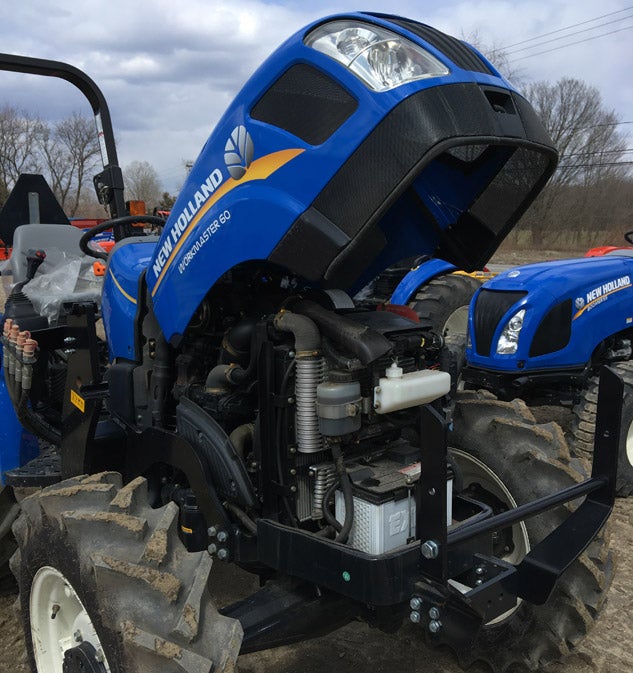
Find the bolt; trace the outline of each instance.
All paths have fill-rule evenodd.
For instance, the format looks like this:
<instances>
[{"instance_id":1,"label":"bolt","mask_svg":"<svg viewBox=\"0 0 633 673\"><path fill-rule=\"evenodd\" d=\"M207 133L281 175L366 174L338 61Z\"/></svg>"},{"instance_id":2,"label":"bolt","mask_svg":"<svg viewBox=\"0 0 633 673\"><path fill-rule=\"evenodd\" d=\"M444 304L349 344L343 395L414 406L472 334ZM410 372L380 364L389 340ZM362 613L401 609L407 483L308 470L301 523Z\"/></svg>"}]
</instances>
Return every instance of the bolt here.
<instances>
[{"instance_id":1,"label":"bolt","mask_svg":"<svg viewBox=\"0 0 633 673\"><path fill-rule=\"evenodd\" d=\"M481 566L477 566L475 569L475 574L479 576L483 576L485 572L485 569Z\"/></svg>"},{"instance_id":2,"label":"bolt","mask_svg":"<svg viewBox=\"0 0 633 673\"><path fill-rule=\"evenodd\" d=\"M289 397L288 399L287 397L287 403L290 404L294 404L295 400L293 397Z\"/></svg>"},{"instance_id":3,"label":"bolt","mask_svg":"<svg viewBox=\"0 0 633 673\"><path fill-rule=\"evenodd\" d=\"M208 552L210 555L214 555L215 554L217 550L217 546L213 543L208 546Z\"/></svg>"},{"instance_id":4,"label":"bolt","mask_svg":"<svg viewBox=\"0 0 633 673\"><path fill-rule=\"evenodd\" d=\"M290 485L290 490L293 494L294 493L297 491L297 487L293 485L291 487Z\"/></svg>"},{"instance_id":5,"label":"bolt","mask_svg":"<svg viewBox=\"0 0 633 673\"><path fill-rule=\"evenodd\" d=\"M429 624L429 631L434 634L438 633L442 627L442 623L438 620L432 620Z\"/></svg>"},{"instance_id":6,"label":"bolt","mask_svg":"<svg viewBox=\"0 0 633 673\"><path fill-rule=\"evenodd\" d=\"M56 618L57 614L60 610L60 605L56 604L53 604L51 610L51 619L53 620Z\"/></svg>"},{"instance_id":7,"label":"bolt","mask_svg":"<svg viewBox=\"0 0 633 673\"><path fill-rule=\"evenodd\" d=\"M434 621L438 620L440 616L440 612L438 608L434 606L429 609L429 615L430 619Z\"/></svg>"},{"instance_id":8,"label":"bolt","mask_svg":"<svg viewBox=\"0 0 633 673\"><path fill-rule=\"evenodd\" d=\"M63 344L71 345L75 343L76 343L76 338L71 336L67 336L69 337L65 337L63 341L65 343Z\"/></svg>"},{"instance_id":9,"label":"bolt","mask_svg":"<svg viewBox=\"0 0 633 673\"><path fill-rule=\"evenodd\" d=\"M78 629L73 633L75 642L79 643L83 642L83 638L82 635L81 630Z\"/></svg>"},{"instance_id":10,"label":"bolt","mask_svg":"<svg viewBox=\"0 0 633 673\"><path fill-rule=\"evenodd\" d=\"M228 538L229 537L227 532L222 530L217 533L217 538L219 542L226 542Z\"/></svg>"},{"instance_id":11,"label":"bolt","mask_svg":"<svg viewBox=\"0 0 633 673\"><path fill-rule=\"evenodd\" d=\"M214 526L210 526L212 527L209 527L207 532L209 537L213 538L214 537L217 535L217 528Z\"/></svg>"},{"instance_id":12,"label":"bolt","mask_svg":"<svg viewBox=\"0 0 633 673\"><path fill-rule=\"evenodd\" d=\"M410 621L417 624L421 621L421 616L419 612L414 610L410 614Z\"/></svg>"},{"instance_id":13,"label":"bolt","mask_svg":"<svg viewBox=\"0 0 633 673\"><path fill-rule=\"evenodd\" d=\"M227 549L223 548L222 548L218 550L217 555L218 559L222 561L226 561L229 557L229 553Z\"/></svg>"},{"instance_id":14,"label":"bolt","mask_svg":"<svg viewBox=\"0 0 633 673\"><path fill-rule=\"evenodd\" d=\"M295 468L291 468L290 470L290 474L293 476L295 476L297 474L297 470Z\"/></svg>"},{"instance_id":15,"label":"bolt","mask_svg":"<svg viewBox=\"0 0 633 673\"><path fill-rule=\"evenodd\" d=\"M421 608L423 603L420 597L415 596L411 598L410 602L410 606L412 610L417 611Z\"/></svg>"},{"instance_id":16,"label":"bolt","mask_svg":"<svg viewBox=\"0 0 633 673\"><path fill-rule=\"evenodd\" d=\"M431 496L434 496L436 493L436 489L432 487L428 490L428 494Z\"/></svg>"},{"instance_id":17,"label":"bolt","mask_svg":"<svg viewBox=\"0 0 633 673\"><path fill-rule=\"evenodd\" d=\"M421 545L421 553L423 557L430 560L438 558L439 552L439 546L434 540L428 540Z\"/></svg>"}]
</instances>

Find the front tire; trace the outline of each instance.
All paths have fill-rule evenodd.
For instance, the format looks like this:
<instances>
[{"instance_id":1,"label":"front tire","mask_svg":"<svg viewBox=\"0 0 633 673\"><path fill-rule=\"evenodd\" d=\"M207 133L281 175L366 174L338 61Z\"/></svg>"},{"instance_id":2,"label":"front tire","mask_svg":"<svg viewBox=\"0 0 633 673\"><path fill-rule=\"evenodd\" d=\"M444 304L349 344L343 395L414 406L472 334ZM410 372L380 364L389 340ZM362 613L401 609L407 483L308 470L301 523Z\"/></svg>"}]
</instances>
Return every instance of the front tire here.
<instances>
[{"instance_id":1,"label":"front tire","mask_svg":"<svg viewBox=\"0 0 633 673\"><path fill-rule=\"evenodd\" d=\"M22 512L13 529L19 547L11 562L20 590L20 603L28 655L34 673L63 673L65 657L75 662L70 670L81 670L81 657L86 670L113 673L201 673L233 671L242 636L241 626L234 620L219 615L211 603L206 587L212 559L206 552L188 553L178 538L178 508L173 502L157 510L149 507L146 480L140 477L121 488L121 476L112 472L92 476L74 478L44 489L23 501Z\"/></svg>"},{"instance_id":2,"label":"front tire","mask_svg":"<svg viewBox=\"0 0 633 673\"><path fill-rule=\"evenodd\" d=\"M425 323L430 324L433 329L444 336L462 335L465 337L467 330L469 305L473 296L481 284L481 280L462 273L451 273L441 275L433 279L419 289L409 305Z\"/></svg>"},{"instance_id":3,"label":"front tire","mask_svg":"<svg viewBox=\"0 0 633 673\"><path fill-rule=\"evenodd\" d=\"M558 491L583 479L581 463L571 456L560 427L553 423L538 425L523 401L502 402L487 393L467 392L458 396L454 416L454 429L449 438L449 445L456 449L453 456L465 474L465 486L475 485L509 508ZM604 606L613 571L608 535L603 531L563 575L545 605L537 606L518 600L515 608L482 627L467 649L451 644L465 667L478 660L486 661L496 673L500 673L512 668L534 670L563 657L582 640ZM567 517L569 511L569 505L551 510L513 526L509 540L508 531L499 531L494 552L515 565L529 548L543 539Z\"/></svg>"},{"instance_id":4,"label":"front tire","mask_svg":"<svg viewBox=\"0 0 633 673\"><path fill-rule=\"evenodd\" d=\"M622 405L621 430L620 435L618 465L616 480L616 494L621 497L627 497L633 493L633 362L620 362L611 366L624 381L624 393ZM573 413L571 440L572 449L591 462L593 455L599 381L599 377L594 377L588 380L582 391L580 402L574 406Z\"/></svg>"}]
</instances>

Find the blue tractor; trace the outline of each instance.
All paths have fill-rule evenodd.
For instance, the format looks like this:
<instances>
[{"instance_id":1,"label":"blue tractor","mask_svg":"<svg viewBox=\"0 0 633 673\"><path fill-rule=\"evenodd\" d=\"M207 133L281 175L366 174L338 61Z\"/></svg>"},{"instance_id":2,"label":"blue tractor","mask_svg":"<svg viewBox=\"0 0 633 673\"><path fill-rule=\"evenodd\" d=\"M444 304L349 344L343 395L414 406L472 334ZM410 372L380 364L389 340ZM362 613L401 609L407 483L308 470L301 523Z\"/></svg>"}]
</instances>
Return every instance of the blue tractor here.
<instances>
[{"instance_id":1,"label":"blue tractor","mask_svg":"<svg viewBox=\"0 0 633 673\"><path fill-rule=\"evenodd\" d=\"M626 497L633 492L633 286L633 248L614 248L604 255L534 264L511 269L500 274L485 284L474 297L469 316L469 340L466 356L468 365L462 372L467 386L491 390L502 399L520 397L532 404L566 405L572 413L569 431L572 449L589 458L593 449L599 369L604 364L610 365L623 379L625 387L619 443L618 494ZM626 236L628 243L633 235L630 231Z\"/></svg>"},{"instance_id":2,"label":"blue tractor","mask_svg":"<svg viewBox=\"0 0 633 673\"><path fill-rule=\"evenodd\" d=\"M408 315L361 305L351 298L375 276L415 250L470 270L482 266L556 168L557 152L528 102L473 47L416 21L381 14L355 13L319 19L284 42L247 82L206 142L166 222L124 215L123 186L107 107L99 89L85 74L66 64L2 54L3 69L65 78L84 91L95 112L104 154L104 169L93 182L113 218L75 239L60 225L28 223L15 228L12 263L17 282L6 302L3 324L4 397L21 425L46 445L46 452L4 476L20 501L11 567L18 581L29 661L34 672L233 672L238 655L325 634L356 618L389 632L408 620L433 644L451 646L464 665L483 659L499 672L520 666L534 669L569 652L601 611L613 571L607 541L601 532L614 503L618 408L603 402L622 393L621 380L606 368L601 377L598 422L605 432L597 438L592 473L585 479L554 424L538 425L525 406L472 393L451 401L442 335ZM43 312L37 282L56 271L43 265L29 273L28 257L52 257L56 247L106 264L102 293L91 300L76 287ZM259 588L223 605L208 591L215 564L233 564L257 576ZM108 254L90 242L108 227L118 242ZM161 236L141 235L137 223L163 225ZM565 503L585 496L571 515Z\"/></svg>"}]
</instances>

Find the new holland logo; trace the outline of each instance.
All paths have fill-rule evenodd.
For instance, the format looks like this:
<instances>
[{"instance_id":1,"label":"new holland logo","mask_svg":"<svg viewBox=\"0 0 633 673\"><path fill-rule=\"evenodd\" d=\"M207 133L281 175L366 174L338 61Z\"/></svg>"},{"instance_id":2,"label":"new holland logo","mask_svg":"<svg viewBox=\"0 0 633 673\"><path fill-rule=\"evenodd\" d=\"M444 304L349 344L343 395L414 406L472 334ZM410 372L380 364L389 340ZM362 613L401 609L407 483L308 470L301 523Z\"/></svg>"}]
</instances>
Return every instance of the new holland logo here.
<instances>
[{"instance_id":1,"label":"new holland logo","mask_svg":"<svg viewBox=\"0 0 633 673\"><path fill-rule=\"evenodd\" d=\"M243 124L235 127L226 143L224 157L227 168L232 178L238 180L244 176L253 159L254 149L252 138Z\"/></svg>"},{"instance_id":2,"label":"new holland logo","mask_svg":"<svg viewBox=\"0 0 633 673\"><path fill-rule=\"evenodd\" d=\"M577 297L575 300L575 307L578 311L584 307L585 303L584 299L581 297Z\"/></svg>"}]
</instances>

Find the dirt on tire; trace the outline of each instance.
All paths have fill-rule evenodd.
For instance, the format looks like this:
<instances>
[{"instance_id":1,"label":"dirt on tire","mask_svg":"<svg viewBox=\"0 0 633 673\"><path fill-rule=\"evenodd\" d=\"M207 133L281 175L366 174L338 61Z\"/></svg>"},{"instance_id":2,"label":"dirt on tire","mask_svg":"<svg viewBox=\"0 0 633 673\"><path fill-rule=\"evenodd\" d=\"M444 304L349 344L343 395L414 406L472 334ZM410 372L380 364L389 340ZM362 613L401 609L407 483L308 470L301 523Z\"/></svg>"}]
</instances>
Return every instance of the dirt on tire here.
<instances>
[{"instance_id":1,"label":"dirt on tire","mask_svg":"<svg viewBox=\"0 0 633 673\"><path fill-rule=\"evenodd\" d=\"M399 632L391 635L372 630L362 623L353 623L327 636L300 644L242 656L238 660L240 673L322 673L329 670L338 673L359 673L369 671L403 670L415 673L430 669L437 673L458 673L462 671L451 652L427 648L418 627L408 623ZM607 606L591 632L569 657L547 668L548 673L630 673L633 656L633 604L632 598L633 576L633 498L617 500L611 519L612 549L616 556L616 574L608 595ZM22 629L13 607L18 594L10 592L0 597L0 672L28 673ZM216 564L213 569L211 588L219 603L228 602L242 594L246 584L254 582L250 576L230 566ZM468 673L482 673L490 669L476 663Z\"/></svg>"}]
</instances>

